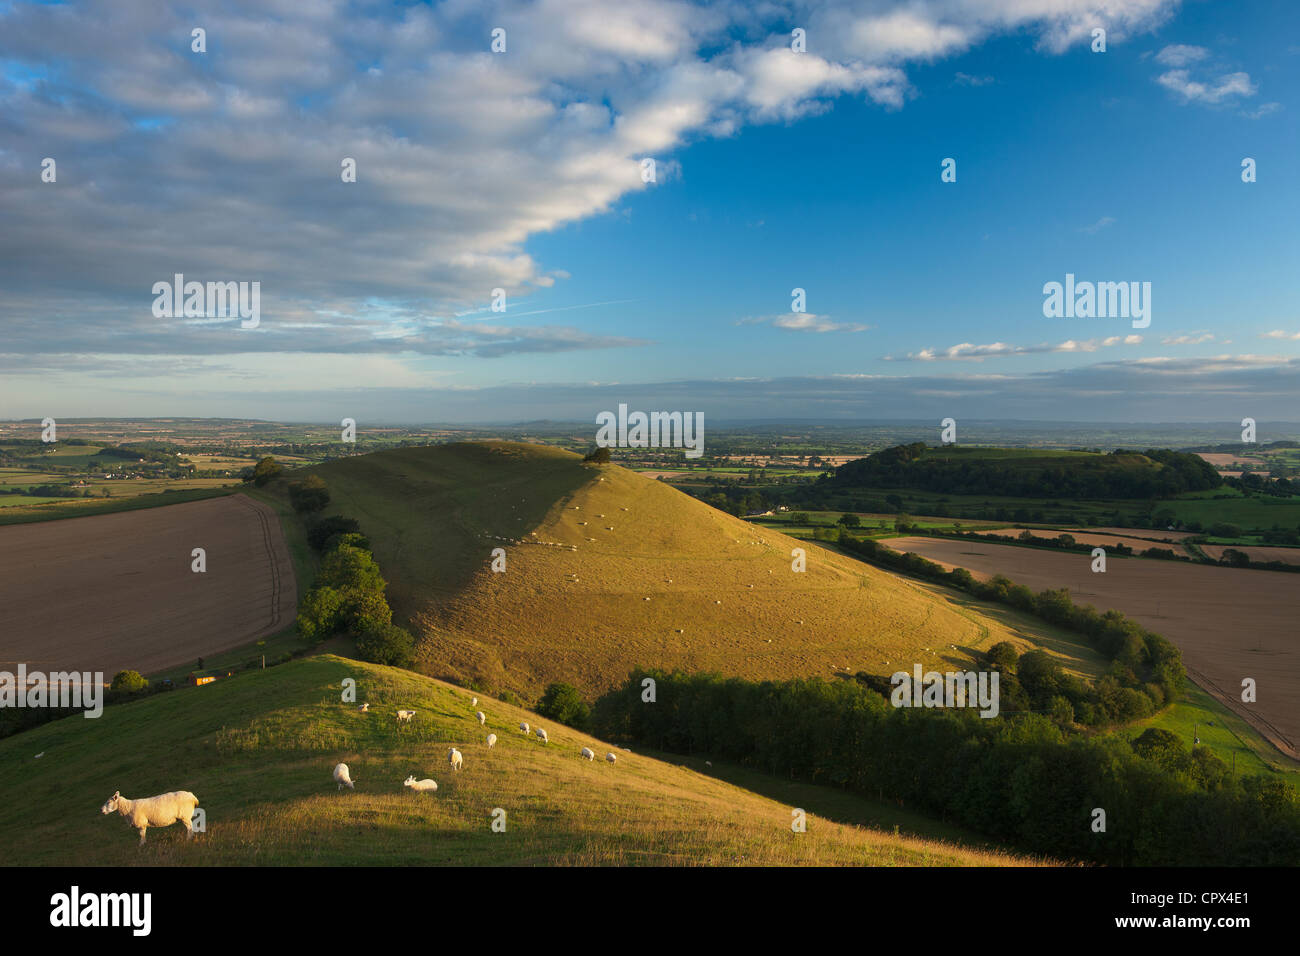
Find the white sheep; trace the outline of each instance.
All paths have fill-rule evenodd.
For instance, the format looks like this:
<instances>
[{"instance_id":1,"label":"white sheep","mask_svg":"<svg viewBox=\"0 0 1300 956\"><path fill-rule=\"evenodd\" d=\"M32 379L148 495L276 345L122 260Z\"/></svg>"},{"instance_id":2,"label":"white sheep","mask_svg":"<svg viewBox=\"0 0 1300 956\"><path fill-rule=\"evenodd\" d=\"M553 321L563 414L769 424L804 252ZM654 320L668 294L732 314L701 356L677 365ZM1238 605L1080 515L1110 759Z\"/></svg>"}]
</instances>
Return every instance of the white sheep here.
<instances>
[{"instance_id":1,"label":"white sheep","mask_svg":"<svg viewBox=\"0 0 1300 956\"><path fill-rule=\"evenodd\" d=\"M495 746L497 739L496 734L489 734L486 739L486 745L490 748Z\"/></svg>"},{"instance_id":2,"label":"white sheep","mask_svg":"<svg viewBox=\"0 0 1300 956\"><path fill-rule=\"evenodd\" d=\"M611 752L608 752L605 757L606 761L612 763L616 762L617 757L615 753Z\"/></svg>"},{"instance_id":3,"label":"white sheep","mask_svg":"<svg viewBox=\"0 0 1300 956\"><path fill-rule=\"evenodd\" d=\"M409 723L416 712L413 710L400 710L396 712L396 718L398 722Z\"/></svg>"},{"instance_id":4,"label":"white sheep","mask_svg":"<svg viewBox=\"0 0 1300 956\"><path fill-rule=\"evenodd\" d=\"M101 811L105 816L115 811L121 814L133 828L138 829L141 846L145 843L148 826L165 827L177 822L183 823L188 832L187 839L192 839L194 834L192 821L198 801L197 797L189 791L174 791L147 798L132 799L124 798L117 792L102 806Z\"/></svg>"},{"instance_id":5,"label":"white sheep","mask_svg":"<svg viewBox=\"0 0 1300 956\"><path fill-rule=\"evenodd\" d=\"M463 756L457 748L451 747L448 752L449 764L453 770L458 771L462 769L463 760Z\"/></svg>"},{"instance_id":6,"label":"white sheep","mask_svg":"<svg viewBox=\"0 0 1300 956\"><path fill-rule=\"evenodd\" d=\"M367 702L359 705L358 709L362 712L368 712L369 707L369 703Z\"/></svg>"},{"instance_id":7,"label":"white sheep","mask_svg":"<svg viewBox=\"0 0 1300 956\"><path fill-rule=\"evenodd\" d=\"M537 728L535 732L537 737L539 738L542 743L548 742L547 732L541 728Z\"/></svg>"},{"instance_id":8,"label":"white sheep","mask_svg":"<svg viewBox=\"0 0 1300 956\"><path fill-rule=\"evenodd\" d=\"M530 730L529 724L526 722L522 722L519 724L519 728L523 734L527 735Z\"/></svg>"},{"instance_id":9,"label":"white sheep","mask_svg":"<svg viewBox=\"0 0 1300 956\"><path fill-rule=\"evenodd\" d=\"M486 719L485 714L481 711L476 712L476 716L480 724L480 725L484 725Z\"/></svg>"},{"instance_id":10,"label":"white sheep","mask_svg":"<svg viewBox=\"0 0 1300 956\"><path fill-rule=\"evenodd\" d=\"M409 775L403 785L417 792L436 791L438 787L436 781L430 778L417 781L413 775Z\"/></svg>"},{"instance_id":11,"label":"white sheep","mask_svg":"<svg viewBox=\"0 0 1300 956\"><path fill-rule=\"evenodd\" d=\"M333 779L338 785L338 790L342 790L345 786L350 789L354 789L354 783L351 779L349 769L347 765L343 763L338 763L333 770Z\"/></svg>"},{"instance_id":12,"label":"white sheep","mask_svg":"<svg viewBox=\"0 0 1300 956\"><path fill-rule=\"evenodd\" d=\"M471 705L473 706L477 706L478 701L477 697L473 697L471 701Z\"/></svg>"},{"instance_id":13,"label":"white sheep","mask_svg":"<svg viewBox=\"0 0 1300 956\"><path fill-rule=\"evenodd\" d=\"M580 753L581 757L590 761L594 761L594 752L589 748L583 747Z\"/></svg>"}]
</instances>

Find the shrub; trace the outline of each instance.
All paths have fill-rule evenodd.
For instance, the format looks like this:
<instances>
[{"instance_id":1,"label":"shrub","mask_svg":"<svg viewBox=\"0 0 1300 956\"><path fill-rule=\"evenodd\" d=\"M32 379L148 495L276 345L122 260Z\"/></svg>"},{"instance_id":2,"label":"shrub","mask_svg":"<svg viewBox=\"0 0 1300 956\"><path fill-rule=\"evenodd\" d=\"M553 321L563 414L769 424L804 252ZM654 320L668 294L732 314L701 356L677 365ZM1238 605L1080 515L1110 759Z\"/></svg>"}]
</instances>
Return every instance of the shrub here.
<instances>
[{"instance_id":1,"label":"shrub","mask_svg":"<svg viewBox=\"0 0 1300 956\"><path fill-rule=\"evenodd\" d=\"M549 685L535 709L541 715L579 729L584 728L590 716L590 708L582 698L577 689L566 683L557 682Z\"/></svg>"},{"instance_id":2,"label":"shrub","mask_svg":"<svg viewBox=\"0 0 1300 956\"><path fill-rule=\"evenodd\" d=\"M315 521L308 527L307 538L309 545L316 551L325 551L335 543L331 540L347 533L356 533L360 531L359 523L355 519L339 516L332 516Z\"/></svg>"},{"instance_id":3,"label":"shrub","mask_svg":"<svg viewBox=\"0 0 1300 956\"><path fill-rule=\"evenodd\" d=\"M136 671L132 670L125 670L117 672L110 686L110 691L128 693L136 693L145 689L149 682Z\"/></svg>"},{"instance_id":4,"label":"shrub","mask_svg":"<svg viewBox=\"0 0 1300 956\"><path fill-rule=\"evenodd\" d=\"M1001 641L989 648L986 655L990 665L1000 670L1009 670L1014 671L1019 655L1014 645L1007 641Z\"/></svg>"},{"instance_id":5,"label":"shrub","mask_svg":"<svg viewBox=\"0 0 1300 956\"><path fill-rule=\"evenodd\" d=\"M586 462L601 464L609 463L611 460L611 453L608 447L598 447L587 455L582 459Z\"/></svg>"},{"instance_id":6,"label":"shrub","mask_svg":"<svg viewBox=\"0 0 1300 956\"><path fill-rule=\"evenodd\" d=\"M290 482L288 488L290 502L295 511L302 513L313 513L323 510L330 501L330 495L326 486L322 479L315 475L311 475L302 480Z\"/></svg>"},{"instance_id":7,"label":"shrub","mask_svg":"<svg viewBox=\"0 0 1300 956\"><path fill-rule=\"evenodd\" d=\"M413 661L414 639L410 633L396 625L386 623L367 628L357 639L356 644L358 653L363 660L398 667L408 667Z\"/></svg>"}]
</instances>

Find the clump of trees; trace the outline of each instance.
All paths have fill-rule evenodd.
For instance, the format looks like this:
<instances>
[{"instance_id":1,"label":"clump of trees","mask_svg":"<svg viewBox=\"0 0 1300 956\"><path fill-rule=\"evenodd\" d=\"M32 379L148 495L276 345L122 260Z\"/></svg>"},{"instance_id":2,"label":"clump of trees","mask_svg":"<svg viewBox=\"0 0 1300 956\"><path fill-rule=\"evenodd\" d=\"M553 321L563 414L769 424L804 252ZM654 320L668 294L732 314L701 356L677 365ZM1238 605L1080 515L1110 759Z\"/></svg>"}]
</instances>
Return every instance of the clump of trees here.
<instances>
[{"instance_id":1,"label":"clump of trees","mask_svg":"<svg viewBox=\"0 0 1300 956\"><path fill-rule=\"evenodd\" d=\"M601 464L605 464L611 461L611 453L609 447L598 447L584 457L583 461Z\"/></svg>"},{"instance_id":2,"label":"clump of trees","mask_svg":"<svg viewBox=\"0 0 1300 956\"><path fill-rule=\"evenodd\" d=\"M345 531L336 523L324 539L325 551L314 584L302 601L296 621L298 632L306 642L316 644L341 633L355 639L358 653L364 660L401 667L409 666L413 661L414 639L410 633L392 622L392 612L386 598L386 583L364 537L355 531ZM341 519L356 528L357 523L350 519Z\"/></svg>"},{"instance_id":3,"label":"clump of trees","mask_svg":"<svg viewBox=\"0 0 1300 956\"><path fill-rule=\"evenodd\" d=\"M1204 747L1187 752L1178 741L1148 732L1131 745L1121 734L1086 734L1062 725L1053 714L1022 714L983 719L972 709L893 708L886 697L861 683L814 678L761 682L637 669L623 686L600 698L593 709L592 732L604 738L679 753L705 753L786 778L834 786L876 798L885 797L981 833L995 841L1059 859L1085 859L1113 865L1300 865L1300 808L1295 790L1274 776L1232 776ZM1093 807L1107 809L1107 831L1102 839L1089 827ZM1042 679L1036 664L1027 664L1028 653L1017 662L1021 682ZM648 677L656 681L656 702L642 701L642 680Z\"/></svg>"}]
</instances>

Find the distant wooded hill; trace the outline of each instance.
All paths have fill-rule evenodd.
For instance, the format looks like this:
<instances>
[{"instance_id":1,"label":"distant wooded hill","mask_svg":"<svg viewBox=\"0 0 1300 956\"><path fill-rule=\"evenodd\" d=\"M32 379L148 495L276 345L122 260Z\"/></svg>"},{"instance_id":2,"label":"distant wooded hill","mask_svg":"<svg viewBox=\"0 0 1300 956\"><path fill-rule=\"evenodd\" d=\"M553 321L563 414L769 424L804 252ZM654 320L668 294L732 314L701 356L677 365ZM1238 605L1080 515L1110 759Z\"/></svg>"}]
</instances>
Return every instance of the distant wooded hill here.
<instances>
[{"instance_id":1,"label":"distant wooded hill","mask_svg":"<svg viewBox=\"0 0 1300 956\"><path fill-rule=\"evenodd\" d=\"M862 489L905 489L954 494L1039 498L1141 499L1171 497L1185 492L1209 490L1223 485L1223 480L1214 468L1195 454L1153 449L1140 453L1118 449L1112 453L934 446L916 443L892 447L846 464L817 482L817 488L831 494Z\"/></svg>"}]
</instances>

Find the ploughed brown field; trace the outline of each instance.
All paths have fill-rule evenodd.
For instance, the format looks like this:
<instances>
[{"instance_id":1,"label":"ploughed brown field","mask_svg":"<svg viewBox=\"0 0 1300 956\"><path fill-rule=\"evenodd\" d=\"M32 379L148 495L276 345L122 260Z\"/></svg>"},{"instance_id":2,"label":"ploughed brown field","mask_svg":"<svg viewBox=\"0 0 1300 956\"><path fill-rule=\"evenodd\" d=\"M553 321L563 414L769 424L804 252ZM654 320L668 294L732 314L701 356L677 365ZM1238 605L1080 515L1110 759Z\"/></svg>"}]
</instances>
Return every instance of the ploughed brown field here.
<instances>
[{"instance_id":1,"label":"ploughed brown field","mask_svg":"<svg viewBox=\"0 0 1300 956\"><path fill-rule=\"evenodd\" d=\"M1092 573L1090 555L1079 553L1054 553L1014 546L910 536L882 542L900 551L911 552L948 567L960 566L985 579L999 573L1035 591L1066 587L1076 603L1093 605L1100 610L1115 608L1171 640L1181 649L1188 673L1197 683L1251 723L1278 748L1294 759L1300 739L1300 633L1295 626L1300 613L1300 582L1290 573L1163 562L1151 559L1110 557L1106 573ZM1241 700L1242 678L1252 677L1257 683L1257 703L1245 705Z\"/></svg>"},{"instance_id":2,"label":"ploughed brown field","mask_svg":"<svg viewBox=\"0 0 1300 956\"><path fill-rule=\"evenodd\" d=\"M1300 549L1289 547L1264 546L1224 545L1208 545L1201 545L1201 549L1209 556L1217 560L1221 559L1225 551L1231 549L1243 552L1249 557L1252 562L1265 562L1277 561L1293 564L1300 564Z\"/></svg>"},{"instance_id":3,"label":"ploughed brown field","mask_svg":"<svg viewBox=\"0 0 1300 956\"><path fill-rule=\"evenodd\" d=\"M12 670L22 661L31 670L103 671L106 681L122 668L150 673L239 646L292 625L296 611L296 585L292 564L275 512L242 494L144 510L0 527L0 669ZM206 549L206 573L193 573L191 553L196 548Z\"/></svg>"}]
</instances>

